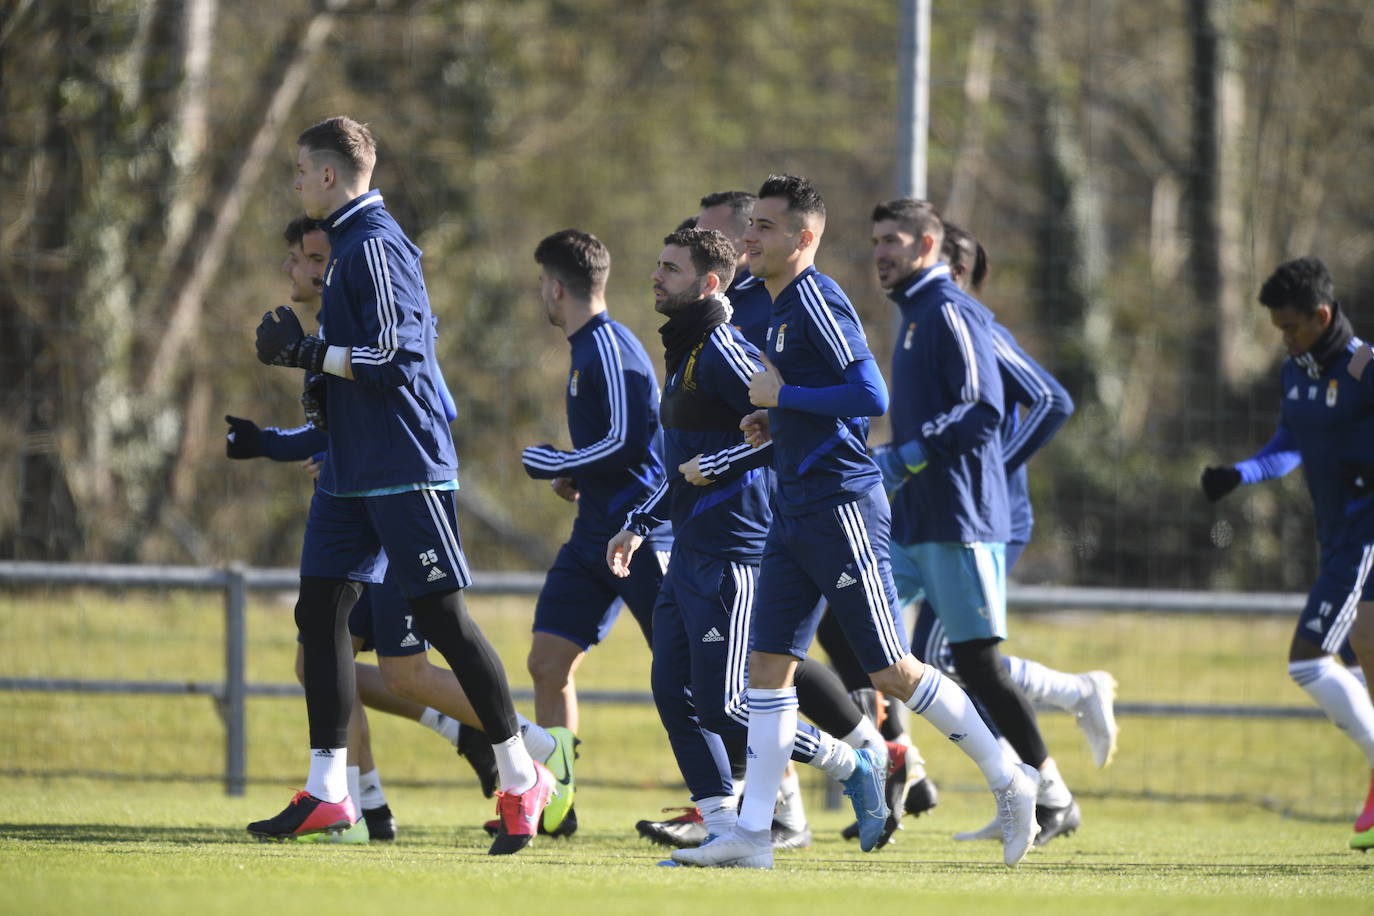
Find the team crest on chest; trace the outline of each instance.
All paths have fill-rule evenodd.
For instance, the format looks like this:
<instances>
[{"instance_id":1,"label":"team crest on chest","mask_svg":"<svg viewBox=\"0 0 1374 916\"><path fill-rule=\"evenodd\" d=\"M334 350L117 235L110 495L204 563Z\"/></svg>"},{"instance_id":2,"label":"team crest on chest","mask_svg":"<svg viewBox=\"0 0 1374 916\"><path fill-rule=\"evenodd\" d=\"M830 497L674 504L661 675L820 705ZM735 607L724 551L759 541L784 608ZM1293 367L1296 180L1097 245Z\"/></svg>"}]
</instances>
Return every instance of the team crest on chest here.
<instances>
[{"instance_id":1,"label":"team crest on chest","mask_svg":"<svg viewBox=\"0 0 1374 916\"><path fill-rule=\"evenodd\" d=\"M914 333L917 327L917 322L910 322L906 330L904 337L903 350L910 350L913 342Z\"/></svg>"},{"instance_id":2,"label":"team crest on chest","mask_svg":"<svg viewBox=\"0 0 1374 916\"><path fill-rule=\"evenodd\" d=\"M1326 396L1326 406L1331 407L1336 406L1338 394L1338 381L1335 379L1330 379L1328 385Z\"/></svg>"},{"instance_id":3,"label":"team crest on chest","mask_svg":"<svg viewBox=\"0 0 1374 916\"><path fill-rule=\"evenodd\" d=\"M578 387L580 374L580 370L574 369L570 375L569 386L569 395L575 398L578 394Z\"/></svg>"},{"instance_id":4,"label":"team crest on chest","mask_svg":"<svg viewBox=\"0 0 1374 916\"><path fill-rule=\"evenodd\" d=\"M325 286L330 286L331 284L333 272L337 264L337 258L331 260L328 270L323 281Z\"/></svg>"},{"instance_id":5,"label":"team crest on chest","mask_svg":"<svg viewBox=\"0 0 1374 916\"><path fill-rule=\"evenodd\" d=\"M784 323L778 326L775 337L774 346L775 352L783 352L785 344L785 332L788 324Z\"/></svg>"}]
</instances>

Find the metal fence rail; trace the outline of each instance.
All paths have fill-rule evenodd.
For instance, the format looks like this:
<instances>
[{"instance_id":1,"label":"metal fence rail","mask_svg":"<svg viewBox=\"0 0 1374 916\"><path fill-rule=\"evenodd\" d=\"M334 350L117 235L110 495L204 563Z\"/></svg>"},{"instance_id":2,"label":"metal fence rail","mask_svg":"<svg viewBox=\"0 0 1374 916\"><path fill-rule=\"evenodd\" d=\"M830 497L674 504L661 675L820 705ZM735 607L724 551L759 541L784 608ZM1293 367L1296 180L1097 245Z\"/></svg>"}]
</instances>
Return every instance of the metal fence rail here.
<instances>
[{"instance_id":1,"label":"metal fence rail","mask_svg":"<svg viewBox=\"0 0 1374 916\"><path fill-rule=\"evenodd\" d=\"M224 596L224 636L225 668L223 681L137 681L92 679L0 677L0 690L99 694L206 695L213 697L226 729L224 783L228 795L243 795L246 785L246 698L302 696L303 690L296 684L249 684L246 680L246 598L248 591L293 591L300 585L296 569L232 566L225 568L0 561L0 583L7 586L167 588L222 592ZM1294 594L1008 585L1008 605L1024 611L1045 613L1071 611L1204 615L1294 616L1302 609L1306 596ZM1322 712L1310 707L1188 704L1117 703L1117 714L1161 716L1219 716L1285 718L1320 718ZM475 572L469 593L537 595L544 578L541 573ZM579 691L579 700L591 703L652 703L647 691ZM532 699L532 691L515 689L516 699Z\"/></svg>"}]
</instances>

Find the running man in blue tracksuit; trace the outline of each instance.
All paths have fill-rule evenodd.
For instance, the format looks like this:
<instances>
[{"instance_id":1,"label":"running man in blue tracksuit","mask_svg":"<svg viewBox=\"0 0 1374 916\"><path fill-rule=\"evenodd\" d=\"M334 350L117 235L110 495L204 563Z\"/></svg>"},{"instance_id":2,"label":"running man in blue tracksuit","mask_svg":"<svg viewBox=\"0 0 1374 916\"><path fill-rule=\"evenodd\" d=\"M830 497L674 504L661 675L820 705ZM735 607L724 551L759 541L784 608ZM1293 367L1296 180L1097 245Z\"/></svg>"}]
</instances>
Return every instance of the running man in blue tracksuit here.
<instances>
[{"instance_id":1,"label":"running man in blue tracksuit","mask_svg":"<svg viewBox=\"0 0 1374 916\"><path fill-rule=\"evenodd\" d=\"M762 558L753 624L747 695L749 712L746 788L734 831L698 848L674 851L673 860L697 866L772 867L769 827L778 784L791 753L798 715L793 671L815 635L819 598L825 596L878 690L896 695L952 739L978 764L1005 813L1004 862L1015 866L1024 856L1035 833L1033 808L1037 777L1032 769L1011 762L958 686L910 654L897 613L896 595L887 558L890 516L881 474L866 453L863 418L883 414L887 393L853 307L836 284L813 266L826 219L824 202L808 180L792 176L770 176L761 187L745 243L753 273L764 281L774 299L766 352L773 365L749 380L750 403L766 410L745 418L750 443L771 432L778 484L773 516ZM885 761L873 759L866 749L857 754L865 778L857 781L861 849L873 849L887 821L888 807L882 795Z\"/></svg>"},{"instance_id":2,"label":"running man in blue tracksuit","mask_svg":"<svg viewBox=\"0 0 1374 916\"><path fill-rule=\"evenodd\" d=\"M1003 419L1000 429L1009 508L1010 536L1006 545L1005 564L1008 578L1030 539L1034 521L1028 487L1027 460L1048 442L1073 412L1073 401L1060 383L1021 348L1009 330L995 321L992 326L995 356L1004 391ZM1114 715L1115 679L1105 670L1074 674L1058 671L1033 660L1004 654L1002 658L1012 679L1032 703L1044 703L1070 712L1087 739L1097 767L1107 767L1114 755L1118 731ZM962 228L945 221L942 256L956 285L977 296L987 271L987 257L982 245ZM949 673L955 673L947 638L930 601L921 602L913 635L913 650Z\"/></svg>"},{"instance_id":3,"label":"running man in blue tracksuit","mask_svg":"<svg viewBox=\"0 0 1374 916\"><path fill-rule=\"evenodd\" d=\"M523 465L530 478L550 480L558 495L577 502L577 514L569 540L561 547L537 600L528 668L534 681L536 721L570 742L580 723L573 675L589 649L607 636L624 602L649 641L653 606L671 547L671 532L666 526L653 532L651 548L642 552L628 578L613 577L605 563L605 544L621 527L626 514L664 479L658 411L659 388L649 357L631 331L613 320L606 309L605 294L611 255L597 237L571 228L543 238L533 255L540 268L540 292L550 322L566 333L572 356L564 400L572 449L540 445L524 449Z\"/></svg>"},{"instance_id":4,"label":"running man in blue tracksuit","mask_svg":"<svg viewBox=\"0 0 1374 916\"><path fill-rule=\"evenodd\" d=\"M628 515L626 526L607 545L607 563L618 577L630 576L635 553L651 531L671 519L674 533L673 557L654 607L652 686L656 704L680 769L708 833L720 836L734 827L736 816L731 761L743 760L747 717L745 697L748 640L759 562L769 524L771 445L752 446L742 441L740 420L754 409L748 398L749 379L763 368L756 350L731 323L731 307L719 293L732 276L737 255L731 242L717 230L690 229L669 234L653 275L656 310L669 317L660 330L664 344L667 381L660 409L669 474L662 485ZM841 781L854 777L857 757L852 746L804 723L797 726L791 755ZM847 736L860 724L859 711L851 705L834 726ZM798 836L773 826L773 846L798 846ZM730 751L721 753L721 737ZM670 839L671 845L694 845Z\"/></svg>"},{"instance_id":5,"label":"running man in blue tracksuit","mask_svg":"<svg viewBox=\"0 0 1374 916\"><path fill-rule=\"evenodd\" d=\"M890 700L887 721L879 720L875 692L855 659L854 684L850 684L822 664L800 664L794 678L802 712L838 736L838 722L850 716L850 707L858 707L863 738L859 745L885 746L889 752L888 775L891 802L897 802L880 846L898 825L901 797L908 782L921 784L933 794L934 786L926 779L916 750L905 743L888 745L885 739L898 737L902 730L894 727L897 701ZM726 292L732 308L731 322L751 345L763 350L772 310L772 300L761 278L752 275L742 245L757 198L753 193L740 190L717 191L700 198L696 228L720 230L735 247L739 255L734 278ZM775 837L784 832L808 832L796 768L789 765L785 772L776 809ZM817 632L817 641L829 651L826 635L830 632L851 660L854 655L832 618L826 614ZM674 821L640 823L665 830L678 829ZM827 719L816 718L824 711L831 713ZM857 823L852 829L852 836L857 839Z\"/></svg>"},{"instance_id":6,"label":"running man in blue tracksuit","mask_svg":"<svg viewBox=\"0 0 1374 916\"><path fill-rule=\"evenodd\" d=\"M489 741L458 681L447 671L429 662L427 644L394 581L395 575L388 571L382 582L367 586L349 616L348 625L355 651L376 651L378 666L354 663L359 699L368 706L421 723L443 737L473 766L485 796L493 796L499 777ZM323 412L316 414L320 427L311 422L290 429L260 428L250 420L228 416L227 456L232 459L263 457L280 462L301 462L313 479L318 477L325 458L328 441ZM350 739L358 741L357 754L351 747L348 773L350 796L359 801L367 830L359 834L360 823L343 834L343 842L395 838L395 824L373 763L365 711L355 704L357 723L350 722ZM307 217L297 217L285 230L289 253L281 268L291 279L291 301L299 305L313 305L317 315L323 276L330 254L328 238L322 226ZM517 713L521 732L534 759L547 764L557 749L555 737ZM457 408L440 369L437 378L444 416L450 424L457 418ZM298 640L296 678L304 684L304 651ZM576 827L566 821L557 833L568 834Z\"/></svg>"},{"instance_id":7,"label":"running man in blue tracksuit","mask_svg":"<svg viewBox=\"0 0 1374 916\"><path fill-rule=\"evenodd\" d=\"M936 209L924 201L900 199L876 206L873 213L873 251L879 281L902 313L892 364L892 444L876 453L887 491L893 494L893 573L903 604L923 593L930 598L947 632L958 676L1018 753L1041 777L1035 815L1041 828L1037 845L1076 829L1082 817L1045 746L1028 701L1010 679L996 647L1006 636L1004 550L1010 531L1001 429L1005 396L997 361L991 313L954 283L940 258L944 226Z\"/></svg>"},{"instance_id":8,"label":"running man in blue tracksuit","mask_svg":"<svg viewBox=\"0 0 1374 916\"><path fill-rule=\"evenodd\" d=\"M363 843L372 840L390 840L395 838L395 822L386 800L372 754L366 716L361 703L353 703L349 734L350 764L346 771L350 795L361 807L362 819L348 830L333 837L342 842ZM327 433L310 422L293 428L261 427L247 419L226 415L229 428L226 438L226 457L238 460L265 457L276 462L301 462L309 474L316 475L327 445ZM303 215L290 220L282 234L288 249L281 268L291 283L289 297L292 304L313 307L319 320L318 310L323 274L330 252L327 234L317 222ZM369 588L364 593L349 616L348 626L356 648L370 648L372 621L373 593ZM303 651L297 643L296 678L303 683ZM399 638L376 646L381 651L387 651L394 645L399 651ZM363 673L359 670L359 689L362 696Z\"/></svg>"},{"instance_id":9,"label":"running man in blue tracksuit","mask_svg":"<svg viewBox=\"0 0 1374 916\"><path fill-rule=\"evenodd\" d=\"M1366 683L1337 659L1367 667L1374 658L1374 483L1374 373L1367 370L1369 347L1354 335L1349 320L1335 298L1333 281L1327 266L1317 257L1304 257L1279 265L1259 290L1259 302L1269 310L1271 321L1281 332L1289 357L1282 365L1280 419L1273 439L1252 457L1234 466L1206 467L1201 482L1206 497L1214 503L1237 487L1283 476L1301 464L1316 518L1321 560L1317 579L1296 625L1290 646L1288 671L1293 680L1314 699L1331 720L1358 745L1371 765L1371 788L1348 845L1364 851L1374 847L1374 706Z\"/></svg>"},{"instance_id":10,"label":"running man in blue tracksuit","mask_svg":"<svg viewBox=\"0 0 1374 916\"><path fill-rule=\"evenodd\" d=\"M325 223L332 255L324 275L322 335L307 336L287 306L265 316L257 331L257 353L261 362L324 374L323 394L328 416L329 454L320 476L307 523L296 617L305 655L305 683L312 760L306 786L278 816L248 825L251 833L268 839L347 828L357 817L344 780L346 725L356 683L345 621L365 582L379 582L385 564L393 572L418 626L453 669L493 745L501 785L497 808L502 827L489 852L507 855L528 845L553 788L554 776L531 758L519 733L510 691L499 659L467 612L461 591L471 580L460 544L453 493L457 486L457 459L439 391L432 316L420 264L420 253L386 211L380 192L368 189L376 156L375 141L365 125L337 116L305 130L298 139L296 183L306 215Z\"/></svg>"}]
</instances>

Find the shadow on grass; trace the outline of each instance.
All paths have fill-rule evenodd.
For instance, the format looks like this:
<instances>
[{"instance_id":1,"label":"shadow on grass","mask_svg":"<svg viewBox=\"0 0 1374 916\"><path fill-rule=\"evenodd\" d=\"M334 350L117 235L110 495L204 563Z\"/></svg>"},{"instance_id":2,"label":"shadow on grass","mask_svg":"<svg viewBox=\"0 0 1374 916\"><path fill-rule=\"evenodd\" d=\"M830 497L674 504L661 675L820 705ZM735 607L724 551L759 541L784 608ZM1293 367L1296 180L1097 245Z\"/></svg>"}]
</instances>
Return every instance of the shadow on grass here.
<instances>
[{"instance_id":1,"label":"shadow on grass","mask_svg":"<svg viewBox=\"0 0 1374 916\"><path fill-rule=\"evenodd\" d=\"M0 840L39 843L56 843L127 844L159 843L176 845L243 844L260 845L265 848L285 848L302 845L290 842L261 841L249 835L242 826L208 827L181 827L158 825L122 825L79 823L0 823ZM415 847L436 846L438 851L450 851L454 846L480 848L484 853L491 839L479 828L408 827L401 832L401 845ZM393 844L377 843L384 848Z\"/></svg>"},{"instance_id":2,"label":"shadow on grass","mask_svg":"<svg viewBox=\"0 0 1374 916\"><path fill-rule=\"evenodd\" d=\"M85 843L106 844L129 843L161 843L181 845L225 844L247 842L253 840L242 828L198 827L178 827L155 825L127 825L64 823L45 824L41 823L0 823L0 839L40 843Z\"/></svg>"}]
</instances>

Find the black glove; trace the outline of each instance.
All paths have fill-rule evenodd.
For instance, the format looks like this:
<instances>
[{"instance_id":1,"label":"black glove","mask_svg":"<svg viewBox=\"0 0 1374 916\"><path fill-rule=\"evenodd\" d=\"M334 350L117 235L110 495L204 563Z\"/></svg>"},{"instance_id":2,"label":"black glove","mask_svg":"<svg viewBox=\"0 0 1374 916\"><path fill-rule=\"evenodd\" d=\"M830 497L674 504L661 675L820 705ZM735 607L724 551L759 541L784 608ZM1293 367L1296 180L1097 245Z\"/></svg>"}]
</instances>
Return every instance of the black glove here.
<instances>
[{"instance_id":1,"label":"black glove","mask_svg":"<svg viewBox=\"0 0 1374 916\"><path fill-rule=\"evenodd\" d=\"M232 459L249 459L262 456L261 431L257 425L249 420L226 415L224 419L229 425L229 431L226 437L226 456Z\"/></svg>"},{"instance_id":2,"label":"black glove","mask_svg":"<svg viewBox=\"0 0 1374 916\"><path fill-rule=\"evenodd\" d=\"M1235 467L1229 466L1221 467L1208 467L1204 469L1201 478L1201 486L1206 497L1209 501L1215 503L1236 488L1241 482L1241 474Z\"/></svg>"},{"instance_id":3,"label":"black glove","mask_svg":"<svg viewBox=\"0 0 1374 916\"><path fill-rule=\"evenodd\" d=\"M321 372L328 347L324 340L318 337L305 335L297 316L289 306L280 306L274 313L269 312L265 314L256 332L256 349L258 358L263 364L302 368L314 372Z\"/></svg>"},{"instance_id":4,"label":"black glove","mask_svg":"<svg viewBox=\"0 0 1374 916\"><path fill-rule=\"evenodd\" d=\"M326 382L324 374L317 372L307 372L305 389L300 397L300 401L307 421L318 430L327 431L326 414Z\"/></svg>"}]
</instances>

